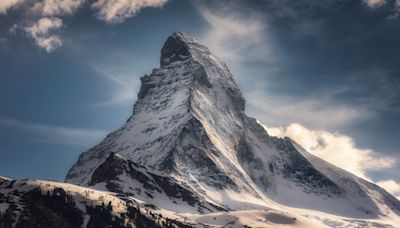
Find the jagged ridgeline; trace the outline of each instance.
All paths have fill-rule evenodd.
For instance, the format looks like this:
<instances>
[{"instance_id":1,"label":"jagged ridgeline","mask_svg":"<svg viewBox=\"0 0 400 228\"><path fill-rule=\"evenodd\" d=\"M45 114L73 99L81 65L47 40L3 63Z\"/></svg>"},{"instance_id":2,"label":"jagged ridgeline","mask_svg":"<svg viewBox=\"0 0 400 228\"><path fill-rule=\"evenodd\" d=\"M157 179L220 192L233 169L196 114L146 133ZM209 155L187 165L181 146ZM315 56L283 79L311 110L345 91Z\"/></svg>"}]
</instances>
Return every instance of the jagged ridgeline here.
<instances>
[{"instance_id":1,"label":"jagged ridgeline","mask_svg":"<svg viewBox=\"0 0 400 228\"><path fill-rule=\"evenodd\" d=\"M145 220L155 226L184 226L216 224L225 219L231 224L244 224L262 227L273 226L273 221L284 221L295 226L312 227L310 221L317 221L320 226L332 224L355 226L362 224L393 224L378 221L399 221L400 202L380 187L357 177L310 154L290 138L283 139L270 136L258 122L245 114L245 100L226 64L193 38L185 33L174 33L165 43L161 51L160 67L141 78L142 85L132 115L122 127L111 133L97 145L84 153L69 171L65 180L67 184L60 184L66 195L72 194L74 200L62 199L60 203L71 209L71 213L82 214L82 218L73 221L89 226L94 218L108 218L102 225L113 221L124 226L152 227L152 225L140 226ZM45 188L40 186L41 191L20 191L10 180L0 188L5 200L12 201L12 190L23 196L18 198L21 203L13 209L8 208L5 213L19 213L25 209L32 214L30 204L31 195L48 209L48 199L54 197L54 191L47 194ZM98 194L104 194L123 205L118 207L106 200L97 201L76 190L66 190L67 186L94 191ZM144 216L137 222L138 215L129 215L134 210ZM254 210L251 217L244 211ZM73 207L81 208L80 212L74 212ZM252 218L253 223L247 222L248 217ZM63 213L60 219L66 219Z\"/></svg>"},{"instance_id":2,"label":"jagged ridgeline","mask_svg":"<svg viewBox=\"0 0 400 228\"><path fill-rule=\"evenodd\" d=\"M141 78L142 85L132 115L122 127L109 135L98 145L81 155L78 162L72 167L67 176L66 182L96 188L103 188L123 194L135 196L155 205L162 199L167 209L199 212L204 213L217 210L231 210L245 207L239 196L268 204L273 201L292 206L311 205L312 209L320 209L339 214L353 213L360 217L381 214L380 205L385 201L387 210L399 210L399 203L392 196L376 186L356 177L309 154L289 138L281 139L271 137L257 121L245 114L245 100L226 64L189 35L182 33L174 33L165 43L161 51L160 68L154 69L152 73ZM108 179L100 179L96 178L98 172L111 174ZM296 197L295 202L288 198L288 194ZM330 205L330 201L341 202ZM370 197L373 190L375 197ZM251 203L245 203L251 208ZM171 187L177 191L170 191Z\"/></svg>"}]
</instances>

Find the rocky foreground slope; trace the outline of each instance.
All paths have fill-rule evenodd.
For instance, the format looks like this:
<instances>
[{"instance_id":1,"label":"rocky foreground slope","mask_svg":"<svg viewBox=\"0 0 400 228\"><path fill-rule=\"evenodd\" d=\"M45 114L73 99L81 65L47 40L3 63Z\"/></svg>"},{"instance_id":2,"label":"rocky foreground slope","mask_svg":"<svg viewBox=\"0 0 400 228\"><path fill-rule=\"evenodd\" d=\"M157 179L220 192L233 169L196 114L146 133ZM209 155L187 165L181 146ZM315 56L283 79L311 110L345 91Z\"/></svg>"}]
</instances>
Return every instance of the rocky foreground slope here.
<instances>
[{"instance_id":1,"label":"rocky foreground slope","mask_svg":"<svg viewBox=\"0 0 400 228\"><path fill-rule=\"evenodd\" d=\"M66 177L67 184L53 184L64 190L68 186L83 186L78 188L100 192L121 201L120 205L132 204L132 208L141 208L170 221L181 222L170 226L239 226L275 227L279 225L303 227L318 226L378 226L396 227L400 222L400 202L381 188L332 165L310 154L288 137L283 139L270 136L258 122L245 114L245 101L225 63L191 37L182 33L175 33L168 38L161 51L160 68L154 69L152 73L141 78L142 84L132 115L122 127L109 135L99 144L81 155ZM10 187L20 196L14 197L12 191L5 190L8 185L3 184L0 189L0 205L6 200L16 198L29 209L30 191L22 191L21 183ZM110 212L112 221L122 219L125 227L141 225L125 211L114 213L114 207ZM89 226L92 215L86 205L80 212L83 218L80 226ZM0 224L4 224L4 213L14 213L24 215L26 209L8 208L2 209ZM54 193L38 194L46 192L40 184L35 200L46 202L46 197L54 197ZM166 220L144 216L156 225L167 226ZM70 191L81 199L87 200L85 194ZM21 216L16 216L15 225L21 220ZM9 184L13 181L3 180ZM42 208L49 207L46 203Z\"/></svg>"}]
</instances>

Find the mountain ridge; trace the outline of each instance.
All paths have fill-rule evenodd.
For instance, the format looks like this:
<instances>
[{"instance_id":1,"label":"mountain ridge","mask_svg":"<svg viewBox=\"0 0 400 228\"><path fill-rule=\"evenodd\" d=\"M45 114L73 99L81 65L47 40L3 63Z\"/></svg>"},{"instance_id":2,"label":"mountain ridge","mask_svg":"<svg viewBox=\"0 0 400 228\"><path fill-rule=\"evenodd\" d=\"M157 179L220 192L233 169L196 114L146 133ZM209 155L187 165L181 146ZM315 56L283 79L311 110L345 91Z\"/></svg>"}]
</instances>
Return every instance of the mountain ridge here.
<instances>
[{"instance_id":1,"label":"mountain ridge","mask_svg":"<svg viewBox=\"0 0 400 228\"><path fill-rule=\"evenodd\" d=\"M269 216L278 216L280 221L285 221L297 227L316 222L320 227L333 225L355 227L361 224L381 224L393 227L400 221L400 202L384 190L311 154L290 138L281 139L269 135L256 119L247 116L245 112L245 100L226 64L203 45L187 34L178 32L171 35L161 49L160 67L153 70L151 74L140 78L142 84L131 116L122 127L111 133L96 146L81 154L78 160L70 169L65 180L67 186L78 186L113 195L124 202L132 202L154 213L159 213L168 218L184 219L184 224L196 226L202 223L219 227L219 219L226 218L229 222L245 225L251 224L260 226L259 221L249 220L247 211L254 211L265 218L262 226L273 227L280 223L273 223ZM8 197L12 195L4 185L0 191Z\"/></svg>"},{"instance_id":2,"label":"mountain ridge","mask_svg":"<svg viewBox=\"0 0 400 228\"><path fill-rule=\"evenodd\" d=\"M269 136L256 120L248 117L245 113L245 100L237 86L227 66L207 48L185 33L175 33L168 38L161 51L160 68L154 69L152 73L141 78L142 84L132 116L122 128L128 129L111 141L105 141L107 150L114 145L123 146L117 153L126 159L139 162L151 169L166 172L208 200L225 208L233 207L204 192L210 191L208 187L217 191L231 190L236 193L250 195L256 199L274 204L276 200L287 203L279 193L282 189L289 190L297 187L299 194L314 194L323 197L344 199L350 195L362 197L363 202L343 203L345 208L352 206L361 218L364 213L377 215L381 213L375 206L375 200L368 198L367 187L361 185L357 178L337 169L321 172L298 150L305 150L288 139L280 139ZM88 154L94 156L103 153L103 150L89 150ZM338 176L343 176L353 188L347 188ZM68 175L66 181L78 184L83 184L74 180ZM133 135L142 141L139 142L126 135ZM164 121L172 116L173 121ZM317 163L324 163L321 167L327 166L322 160ZM86 163L80 159L77 164ZM318 198L316 205L322 204ZM338 208L331 211L337 213ZM384 192L382 198L387 198ZM75 171L73 167L70 173ZM397 206L392 209L398 210Z\"/></svg>"}]
</instances>

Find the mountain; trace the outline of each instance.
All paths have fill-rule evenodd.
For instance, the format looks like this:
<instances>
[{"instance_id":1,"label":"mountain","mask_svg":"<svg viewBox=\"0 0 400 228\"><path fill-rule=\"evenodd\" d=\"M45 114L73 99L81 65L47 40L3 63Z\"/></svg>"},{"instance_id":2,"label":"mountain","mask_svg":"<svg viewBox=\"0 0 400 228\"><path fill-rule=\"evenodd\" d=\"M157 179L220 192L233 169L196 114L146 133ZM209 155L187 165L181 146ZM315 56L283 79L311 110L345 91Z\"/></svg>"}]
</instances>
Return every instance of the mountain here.
<instances>
[{"instance_id":1,"label":"mountain","mask_svg":"<svg viewBox=\"0 0 400 228\"><path fill-rule=\"evenodd\" d=\"M83 154L69 171L64 184L53 184L64 190L70 186L110 195L134 208L139 207L175 222L180 221L176 226L220 227L230 225L234 227L252 226L263 227L289 226L302 227L351 227L370 226L393 227L400 223L400 202L381 188L312 155L290 138L278 138L270 136L258 122L245 114L245 100L226 64L193 38L185 33L175 33L167 39L161 51L160 67L140 79L142 83L132 115L122 127L108 135L103 141ZM126 222L132 218L125 211L113 213L116 217L113 221L122 216ZM27 191L13 186L14 191L23 196L28 195ZM10 192L2 184L0 192L10 198ZM165 225L164 221L147 216L150 221ZM86 199L82 192L72 191L73 195ZM130 226L141 226L133 219ZM29 205L29 198L23 200L23 205Z\"/></svg>"}]
</instances>

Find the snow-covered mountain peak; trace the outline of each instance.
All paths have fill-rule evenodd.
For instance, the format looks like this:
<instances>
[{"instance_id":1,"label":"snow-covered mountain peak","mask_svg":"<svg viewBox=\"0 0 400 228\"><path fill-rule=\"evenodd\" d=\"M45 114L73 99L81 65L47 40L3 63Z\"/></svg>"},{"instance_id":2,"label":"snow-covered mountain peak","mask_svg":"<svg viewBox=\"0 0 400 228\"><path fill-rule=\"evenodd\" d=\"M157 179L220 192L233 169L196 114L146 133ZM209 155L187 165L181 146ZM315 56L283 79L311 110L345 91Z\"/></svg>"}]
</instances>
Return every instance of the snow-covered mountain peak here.
<instances>
[{"instance_id":1,"label":"snow-covered mountain peak","mask_svg":"<svg viewBox=\"0 0 400 228\"><path fill-rule=\"evenodd\" d=\"M175 32L169 37L168 37L161 50L161 55L160 62L161 68L154 70L157 72L171 71L171 69L175 69L183 63L185 65L190 65L190 63L196 65L196 69L192 69L191 76L193 77L197 77L197 82L210 88L215 86L214 90L222 89L230 95L237 103L233 104L238 108L239 111L244 111L244 98L236 84L233 77L225 63L217 57L205 46L200 43L193 37L183 32ZM218 83L223 85L223 87L216 85ZM175 75L170 73L167 75L171 76ZM193 70L198 72L196 74Z\"/></svg>"},{"instance_id":2,"label":"snow-covered mountain peak","mask_svg":"<svg viewBox=\"0 0 400 228\"><path fill-rule=\"evenodd\" d=\"M282 139L271 137L255 119L249 117L244 113L245 101L226 64L193 38L183 33L175 33L168 38L161 51L161 66L141 78L142 85L132 115L122 127L109 135L99 144L81 155L78 161L71 169L66 178L66 182L121 193L125 196L134 196L146 202L164 202L158 207L170 209L177 208L204 212L216 210L253 209L287 206L307 208L313 210L319 210L343 216L349 215L359 218L377 217L392 214L397 216L400 212L400 202L382 189L313 156L288 138ZM105 179L103 174L110 174Z\"/></svg>"},{"instance_id":3,"label":"snow-covered mountain peak","mask_svg":"<svg viewBox=\"0 0 400 228\"><path fill-rule=\"evenodd\" d=\"M161 50L161 54L160 63L161 66L165 66L176 61L181 61L188 58L192 56L192 54L195 50L200 51L201 50L205 52L209 52L205 46L199 44L195 39L188 35L184 33L180 32L175 32L170 36L164 44Z\"/></svg>"},{"instance_id":4,"label":"snow-covered mountain peak","mask_svg":"<svg viewBox=\"0 0 400 228\"><path fill-rule=\"evenodd\" d=\"M127 159L142 163L157 170L168 170L172 172L188 174L187 169L192 174L203 178L217 185L217 181L214 177L225 178L233 183L224 173L229 173L241 172L239 166L235 153L238 143L242 137L245 101L225 63L215 56L204 46L188 35L181 33L175 33L167 39L161 52L161 67L153 70L152 74L141 77L142 84L138 95L138 99L134 107L133 114L122 128L111 134L100 144L81 156L80 161L71 169L66 180L74 179L77 184L90 183L90 176L97 166L103 162L109 153L114 152ZM206 171L210 175L214 178L204 178Z\"/></svg>"},{"instance_id":5,"label":"snow-covered mountain peak","mask_svg":"<svg viewBox=\"0 0 400 228\"><path fill-rule=\"evenodd\" d=\"M245 101L225 63L192 37L183 33L175 33L168 38L161 51L161 66L141 78L142 85L131 116L122 127L108 135L102 142L82 154L69 172L64 183L35 180L13 180L0 176L0 227L221 227L327 227L400 227L400 201L378 186L349 173L309 153L292 139L271 137L255 119L247 116L244 111Z\"/></svg>"}]
</instances>

